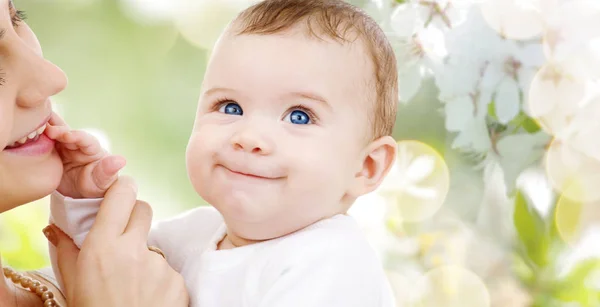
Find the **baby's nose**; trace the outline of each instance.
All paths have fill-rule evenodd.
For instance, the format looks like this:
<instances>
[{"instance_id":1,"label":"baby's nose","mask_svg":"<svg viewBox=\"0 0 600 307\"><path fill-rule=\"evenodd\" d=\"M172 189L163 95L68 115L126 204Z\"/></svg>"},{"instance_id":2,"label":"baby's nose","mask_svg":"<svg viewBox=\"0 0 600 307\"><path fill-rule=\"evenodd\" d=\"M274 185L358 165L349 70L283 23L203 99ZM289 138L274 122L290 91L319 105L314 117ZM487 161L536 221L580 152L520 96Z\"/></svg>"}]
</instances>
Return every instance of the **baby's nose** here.
<instances>
[{"instance_id":1,"label":"baby's nose","mask_svg":"<svg viewBox=\"0 0 600 307\"><path fill-rule=\"evenodd\" d=\"M253 129L245 128L237 132L232 138L231 143L235 150L240 150L249 153L264 155L270 154L273 150L274 145L268 136Z\"/></svg>"}]
</instances>

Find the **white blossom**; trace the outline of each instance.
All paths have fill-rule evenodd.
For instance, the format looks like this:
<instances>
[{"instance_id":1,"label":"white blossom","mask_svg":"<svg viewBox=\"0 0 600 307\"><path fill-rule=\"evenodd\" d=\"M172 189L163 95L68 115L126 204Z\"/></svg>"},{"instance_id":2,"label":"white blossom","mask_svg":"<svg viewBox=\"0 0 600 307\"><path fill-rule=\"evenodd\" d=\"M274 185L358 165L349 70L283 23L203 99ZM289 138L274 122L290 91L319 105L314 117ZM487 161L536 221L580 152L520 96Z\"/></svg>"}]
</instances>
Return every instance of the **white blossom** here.
<instances>
[{"instance_id":1,"label":"white blossom","mask_svg":"<svg viewBox=\"0 0 600 307\"><path fill-rule=\"evenodd\" d=\"M438 70L443 60L448 54L445 45L444 34L464 21L470 1L432 0L415 0L398 5L393 11L389 20L390 36L398 59L399 75L399 98L401 102L407 102L411 100L421 87L422 80Z\"/></svg>"},{"instance_id":2,"label":"white blossom","mask_svg":"<svg viewBox=\"0 0 600 307\"><path fill-rule=\"evenodd\" d=\"M431 187L424 186L422 182L425 178L433 174L436 163L436 157L429 155L420 155L416 156L406 145L402 143L398 145L398 153L396 163L395 163L379 189L384 194L390 193L395 194L402 193L406 193L414 197L422 199L433 199L437 197L440 192Z\"/></svg>"},{"instance_id":3,"label":"white blossom","mask_svg":"<svg viewBox=\"0 0 600 307\"><path fill-rule=\"evenodd\" d=\"M546 57L553 62L559 63L563 66L579 75L586 75L592 78L596 78L600 77L600 53L598 53L600 41L600 2L593 0L574 0L570 1L563 1L555 5L553 9L545 12L546 26L544 38L544 44Z\"/></svg>"},{"instance_id":4,"label":"white blossom","mask_svg":"<svg viewBox=\"0 0 600 307\"><path fill-rule=\"evenodd\" d=\"M496 146L497 154L496 159L500 164L502 168L505 182L509 192L512 192L518 178L524 170L536 165L544 155L546 148L552 138L543 132L533 134L522 133L513 135L509 135L499 140Z\"/></svg>"},{"instance_id":5,"label":"white blossom","mask_svg":"<svg viewBox=\"0 0 600 307\"><path fill-rule=\"evenodd\" d=\"M543 30L544 19L541 10L542 0L488 0L481 4L481 10L484 18L491 27L503 36L512 39L530 39L540 35Z\"/></svg>"},{"instance_id":6,"label":"white blossom","mask_svg":"<svg viewBox=\"0 0 600 307\"><path fill-rule=\"evenodd\" d=\"M399 36L391 37L397 60L399 77L399 98L401 102L408 102L414 97L420 88L423 79L432 75L433 71L438 70L438 68L447 54L444 41L444 36L442 32L435 28L426 28L408 38Z\"/></svg>"}]
</instances>

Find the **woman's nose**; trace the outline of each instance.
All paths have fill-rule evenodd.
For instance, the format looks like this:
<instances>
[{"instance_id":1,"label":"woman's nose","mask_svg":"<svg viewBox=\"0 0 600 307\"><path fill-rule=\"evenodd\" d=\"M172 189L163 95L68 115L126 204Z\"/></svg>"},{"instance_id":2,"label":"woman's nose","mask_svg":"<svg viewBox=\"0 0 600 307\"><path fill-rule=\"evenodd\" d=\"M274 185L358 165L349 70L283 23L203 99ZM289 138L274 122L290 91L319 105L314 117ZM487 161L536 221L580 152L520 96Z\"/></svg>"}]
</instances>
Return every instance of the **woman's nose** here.
<instances>
[{"instance_id":1,"label":"woman's nose","mask_svg":"<svg viewBox=\"0 0 600 307\"><path fill-rule=\"evenodd\" d=\"M16 71L20 72L19 79L20 85L17 97L17 104L22 107L35 107L45 103L49 97L59 93L64 90L67 84L67 78L65 74L61 69L32 50L24 49L22 56L21 67Z\"/></svg>"}]
</instances>

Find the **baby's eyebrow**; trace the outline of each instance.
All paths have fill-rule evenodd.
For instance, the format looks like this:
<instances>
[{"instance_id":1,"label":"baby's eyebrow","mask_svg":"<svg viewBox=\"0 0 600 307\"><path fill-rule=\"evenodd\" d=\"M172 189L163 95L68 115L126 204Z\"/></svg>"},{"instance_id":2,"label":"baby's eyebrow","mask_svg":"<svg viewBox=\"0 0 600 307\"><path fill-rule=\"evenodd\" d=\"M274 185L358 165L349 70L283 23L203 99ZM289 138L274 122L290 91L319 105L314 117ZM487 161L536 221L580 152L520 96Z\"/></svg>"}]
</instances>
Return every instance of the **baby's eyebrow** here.
<instances>
[{"instance_id":1,"label":"baby's eyebrow","mask_svg":"<svg viewBox=\"0 0 600 307\"><path fill-rule=\"evenodd\" d=\"M332 108L331 107L327 100L317 93L300 91L296 91L288 93L284 96L286 96L294 98L299 98L312 100L318 102L324 106L328 108Z\"/></svg>"},{"instance_id":2,"label":"baby's eyebrow","mask_svg":"<svg viewBox=\"0 0 600 307\"><path fill-rule=\"evenodd\" d=\"M220 87L213 87L204 92L203 96L210 96L216 93L221 92L234 92L234 90L228 88Z\"/></svg>"},{"instance_id":3,"label":"baby's eyebrow","mask_svg":"<svg viewBox=\"0 0 600 307\"><path fill-rule=\"evenodd\" d=\"M297 98L310 100L315 101L327 108L331 109L331 106L327 100L323 96L313 92L307 91L294 91L286 93L281 97L284 99L297 99ZM229 88L222 87L213 87L209 89L204 92L203 96L210 96L216 93L222 92L225 93L233 93L237 91Z\"/></svg>"}]
</instances>

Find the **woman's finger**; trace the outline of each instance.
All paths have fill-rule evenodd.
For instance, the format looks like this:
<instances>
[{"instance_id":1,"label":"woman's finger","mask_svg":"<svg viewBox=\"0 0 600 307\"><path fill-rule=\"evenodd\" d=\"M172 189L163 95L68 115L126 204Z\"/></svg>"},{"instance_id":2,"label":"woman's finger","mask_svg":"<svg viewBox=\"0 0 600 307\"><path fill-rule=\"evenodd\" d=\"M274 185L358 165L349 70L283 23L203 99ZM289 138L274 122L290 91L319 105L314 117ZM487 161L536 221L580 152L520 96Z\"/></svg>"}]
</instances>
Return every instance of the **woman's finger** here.
<instances>
[{"instance_id":1,"label":"woman's finger","mask_svg":"<svg viewBox=\"0 0 600 307\"><path fill-rule=\"evenodd\" d=\"M128 224L126 229L124 235L132 236L136 238L142 243L145 247L152 222L153 212L151 206L146 202L138 200L135 205Z\"/></svg>"},{"instance_id":2,"label":"woman's finger","mask_svg":"<svg viewBox=\"0 0 600 307\"><path fill-rule=\"evenodd\" d=\"M132 178L127 176L120 176L117 180L109 189L106 193L97 215L96 220L89 233L88 236L98 236L103 237L108 240L122 235L127 226L135 204L137 196L137 186Z\"/></svg>"},{"instance_id":3,"label":"woman's finger","mask_svg":"<svg viewBox=\"0 0 600 307\"><path fill-rule=\"evenodd\" d=\"M43 229L43 232L50 242L52 244L56 247L57 264L61 275L63 285L71 288L76 280L76 273L77 269L76 267L79 250L77 247L69 237L57 227L53 225L50 225ZM70 293L70 289L64 289L67 294Z\"/></svg>"}]
</instances>

